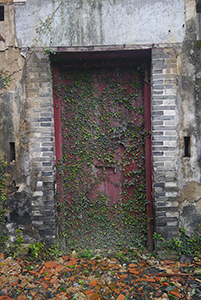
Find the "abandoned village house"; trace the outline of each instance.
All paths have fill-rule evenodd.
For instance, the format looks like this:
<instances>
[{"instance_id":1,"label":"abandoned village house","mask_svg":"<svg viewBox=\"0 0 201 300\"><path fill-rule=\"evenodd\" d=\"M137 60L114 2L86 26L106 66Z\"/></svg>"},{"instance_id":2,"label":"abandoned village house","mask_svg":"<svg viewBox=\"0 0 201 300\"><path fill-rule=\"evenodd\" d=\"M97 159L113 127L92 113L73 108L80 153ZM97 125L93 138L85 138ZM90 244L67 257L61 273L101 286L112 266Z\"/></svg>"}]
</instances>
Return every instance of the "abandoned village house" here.
<instances>
[{"instance_id":1,"label":"abandoned village house","mask_svg":"<svg viewBox=\"0 0 201 300\"><path fill-rule=\"evenodd\" d=\"M7 162L6 175L6 227L9 235L14 239L16 229L20 229L26 242L38 240L49 243L55 242L59 225L65 232L66 240L75 243L75 239L92 239L92 244L96 245L97 240L107 243L114 237L121 245L117 225L134 240L137 231L148 226L148 240L151 247L153 230L167 239L178 236L179 228L184 227L189 235L201 224L201 0L7 0L0 0L0 79L1 83L0 114L0 155ZM67 210L66 213L58 212L56 201L60 202L60 209ZM85 218L95 218L88 223ZM64 215L65 220L58 221ZM108 224L108 228L104 229L104 224ZM141 234L147 236L143 229Z\"/></svg>"}]
</instances>

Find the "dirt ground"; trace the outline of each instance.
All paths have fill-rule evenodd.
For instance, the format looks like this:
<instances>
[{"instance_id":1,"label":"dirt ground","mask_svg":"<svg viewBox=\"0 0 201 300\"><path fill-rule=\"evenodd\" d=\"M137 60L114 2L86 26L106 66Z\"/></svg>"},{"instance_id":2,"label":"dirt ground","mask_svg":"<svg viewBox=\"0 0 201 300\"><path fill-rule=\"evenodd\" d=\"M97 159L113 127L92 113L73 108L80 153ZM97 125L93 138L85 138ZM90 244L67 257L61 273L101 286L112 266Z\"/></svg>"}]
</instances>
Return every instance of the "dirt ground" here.
<instances>
[{"instance_id":1,"label":"dirt ground","mask_svg":"<svg viewBox=\"0 0 201 300\"><path fill-rule=\"evenodd\" d=\"M71 299L100 300L113 299L117 300L136 299L142 300L149 299L201 299L201 261L198 259L188 263L184 256L183 262L166 260L162 261L140 254L134 259L130 260L122 260L118 258L105 256L100 257L96 256L89 259L80 258L69 255L61 257L56 261L52 261L44 262L39 264L19 259L16 261L9 257L5 260L2 253L0 256L0 300L8 300L15 299L19 300L30 299Z\"/></svg>"}]
</instances>

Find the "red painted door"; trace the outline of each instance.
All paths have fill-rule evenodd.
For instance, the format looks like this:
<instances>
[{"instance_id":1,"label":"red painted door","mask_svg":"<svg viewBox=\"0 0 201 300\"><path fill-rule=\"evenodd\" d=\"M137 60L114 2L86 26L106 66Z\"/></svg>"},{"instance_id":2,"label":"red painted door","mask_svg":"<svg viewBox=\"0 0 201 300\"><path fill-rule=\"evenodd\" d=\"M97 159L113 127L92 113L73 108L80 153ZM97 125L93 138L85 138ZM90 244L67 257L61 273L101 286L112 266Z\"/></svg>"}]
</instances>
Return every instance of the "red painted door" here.
<instances>
[{"instance_id":1,"label":"red painted door","mask_svg":"<svg viewBox=\"0 0 201 300\"><path fill-rule=\"evenodd\" d=\"M54 82L55 116L55 123L57 155L59 159L58 170L58 181L60 193L60 220L63 225L63 234L71 232L67 239L67 243L83 245L86 243L98 246L100 242L109 246L111 241L114 246L114 240L118 240L119 247L125 243L132 245L138 244L145 241L147 237L147 205L145 159L145 142L147 135L145 128L145 120L144 87L145 71L144 67L128 65L124 66L115 65L107 67L99 64L98 66L89 64L82 67L72 68L54 68L53 76Z\"/></svg>"}]
</instances>

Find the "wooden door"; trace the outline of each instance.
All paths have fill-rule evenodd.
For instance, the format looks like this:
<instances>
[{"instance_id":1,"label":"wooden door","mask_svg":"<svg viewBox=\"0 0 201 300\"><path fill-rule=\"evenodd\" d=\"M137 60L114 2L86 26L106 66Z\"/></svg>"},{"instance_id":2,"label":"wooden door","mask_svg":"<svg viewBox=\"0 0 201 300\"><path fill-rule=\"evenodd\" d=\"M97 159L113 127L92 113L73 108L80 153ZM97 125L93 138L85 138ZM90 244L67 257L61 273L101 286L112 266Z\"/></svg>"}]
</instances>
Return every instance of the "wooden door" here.
<instances>
[{"instance_id":1,"label":"wooden door","mask_svg":"<svg viewBox=\"0 0 201 300\"><path fill-rule=\"evenodd\" d=\"M74 68L55 68L53 73L54 85L55 111L55 128L61 149L57 150L60 158L58 165L58 182L60 194L59 199L60 223L68 245L75 245L93 247L97 247L101 244L105 247L113 246L120 247L124 245L137 245L147 240L147 207L145 161L145 140L148 134L145 129L144 104L144 88L145 70L144 66L135 66L131 65L121 66L116 65L104 67L104 65L90 65Z\"/></svg>"}]
</instances>

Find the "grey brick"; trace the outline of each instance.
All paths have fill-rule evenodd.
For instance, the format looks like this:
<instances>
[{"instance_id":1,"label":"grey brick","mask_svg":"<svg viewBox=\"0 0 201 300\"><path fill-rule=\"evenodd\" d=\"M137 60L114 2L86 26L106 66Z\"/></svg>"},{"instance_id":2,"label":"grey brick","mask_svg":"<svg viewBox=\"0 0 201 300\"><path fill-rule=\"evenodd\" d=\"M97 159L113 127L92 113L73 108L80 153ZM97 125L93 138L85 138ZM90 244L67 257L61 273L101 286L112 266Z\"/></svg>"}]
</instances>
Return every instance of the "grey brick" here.
<instances>
[{"instance_id":1,"label":"grey brick","mask_svg":"<svg viewBox=\"0 0 201 300\"><path fill-rule=\"evenodd\" d=\"M44 88L51 87L51 85L47 82L45 83L40 83L39 86L40 88Z\"/></svg>"},{"instance_id":2,"label":"grey brick","mask_svg":"<svg viewBox=\"0 0 201 300\"><path fill-rule=\"evenodd\" d=\"M164 136L160 135L162 136L152 136L153 141L154 140L167 141L172 141L177 139L173 136L166 136L162 135Z\"/></svg>"},{"instance_id":3,"label":"grey brick","mask_svg":"<svg viewBox=\"0 0 201 300\"><path fill-rule=\"evenodd\" d=\"M44 213L46 216L50 216L51 214L51 216L55 214L55 211L53 210L45 210Z\"/></svg>"},{"instance_id":4,"label":"grey brick","mask_svg":"<svg viewBox=\"0 0 201 300\"><path fill-rule=\"evenodd\" d=\"M176 217L166 217L166 220L169 222L177 222L178 220L178 218Z\"/></svg>"},{"instance_id":5,"label":"grey brick","mask_svg":"<svg viewBox=\"0 0 201 300\"><path fill-rule=\"evenodd\" d=\"M159 162L164 161L164 162L167 161L165 162L169 161L172 162L172 156L166 157L168 156L154 156L153 159L155 161L161 161Z\"/></svg>"},{"instance_id":6,"label":"grey brick","mask_svg":"<svg viewBox=\"0 0 201 300\"><path fill-rule=\"evenodd\" d=\"M164 154L164 152L160 151L162 152L153 152L153 155L156 156L163 156Z\"/></svg>"},{"instance_id":7,"label":"grey brick","mask_svg":"<svg viewBox=\"0 0 201 300\"><path fill-rule=\"evenodd\" d=\"M158 58L152 57L152 66L157 66L155 65L160 66L164 65L165 61L165 59L161 58L162 57Z\"/></svg>"},{"instance_id":8,"label":"grey brick","mask_svg":"<svg viewBox=\"0 0 201 300\"><path fill-rule=\"evenodd\" d=\"M36 186L35 189L37 191L43 191L44 189L44 187L42 186Z\"/></svg>"},{"instance_id":9,"label":"grey brick","mask_svg":"<svg viewBox=\"0 0 201 300\"><path fill-rule=\"evenodd\" d=\"M162 115L164 116L154 116L152 117L154 121L155 120L165 120L163 121L168 120L174 120L175 118L175 116L166 116Z\"/></svg>"},{"instance_id":10,"label":"grey brick","mask_svg":"<svg viewBox=\"0 0 201 300\"><path fill-rule=\"evenodd\" d=\"M53 127L40 127L36 128L37 127L33 128L30 128L30 132L33 133L41 133L41 137L42 135L47 136L53 136L51 135L53 132ZM44 128L43 131L45 132L42 132L42 128Z\"/></svg>"},{"instance_id":11,"label":"grey brick","mask_svg":"<svg viewBox=\"0 0 201 300\"><path fill-rule=\"evenodd\" d=\"M174 95L167 95L163 94L165 95L156 95L154 96L154 100L157 100L155 99L160 100L175 100L176 98L176 96Z\"/></svg>"},{"instance_id":12,"label":"grey brick","mask_svg":"<svg viewBox=\"0 0 201 300\"><path fill-rule=\"evenodd\" d=\"M160 192L162 193L155 193L154 196L157 197L165 196L165 192Z\"/></svg>"},{"instance_id":13,"label":"grey brick","mask_svg":"<svg viewBox=\"0 0 201 300\"><path fill-rule=\"evenodd\" d=\"M45 166L52 166L52 163L50 162L42 162L42 165Z\"/></svg>"},{"instance_id":14,"label":"grey brick","mask_svg":"<svg viewBox=\"0 0 201 300\"><path fill-rule=\"evenodd\" d=\"M163 182L158 182L154 183L154 186L159 187L164 187L165 185L165 183Z\"/></svg>"},{"instance_id":15,"label":"grey brick","mask_svg":"<svg viewBox=\"0 0 201 300\"><path fill-rule=\"evenodd\" d=\"M44 190L44 196L48 195L52 195L53 193L53 191L51 190Z\"/></svg>"},{"instance_id":16,"label":"grey brick","mask_svg":"<svg viewBox=\"0 0 201 300\"><path fill-rule=\"evenodd\" d=\"M43 176L50 176L54 174L51 172L44 172L43 170L42 175Z\"/></svg>"},{"instance_id":17,"label":"grey brick","mask_svg":"<svg viewBox=\"0 0 201 300\"><path fill-rule=\"evenodd\" d=\"M160 111L155 110L155 112L153 109L152 114L153 115L163 115L164 113L164 112L160 110ZM160 109L161 109L161 108L160 107Z\"/></svg>"},{"instance_id":18,"label":"grey brick","mask_svg":"<svg viewBox=\"0 0 201 300\"><path fill-rule=\"evenodd\" d=\"M40 123L40 126L45 127L49 127L53 126L53 123Z\"/></svg>"},{"instance_id":19,"label":"grey brick","mask_svg":"<svg viewBox=\"0 0 201 300\"><path fill-rule=\"evenodd\" d=\"M41 102L40 105L40 107L52 107L52 103L48 102Z\"/></svg>"},{"instance_id":20,"label":"grey brick","mask_svg":"<svg viewBox=\"0 0 201 300\"><path fill-rule=\"evenodd\" d=\"M153 73L156 74L162 74L163 72L164 71L160 69L157 69L153 70Z\"/></svg>"},{"instance_id":21,"label":"grey brick","mask_svg":"<svg viewBox=\"0 0 201 300\"><path fill-rule=\"evenodd\" d=\"M170 166L166 167L168 166L165 167L166 172L174 172L175 171L175 167L168 167ZM158 167L157 172L159 173L161 170L163 173L164 169L165 168L162 168ZM158 159L163 159L163 157L158 157Z\"/></svg>"},{"instance_id":22,"label":"grey brick","mask_svg":"<svg viewBox=\"0 0 201 300\"><path fill-rule=\"evenodd\" d=\"M159 217L156 219L156 226L161 226L166 227L167 226L167 222L168 221L164 220L164 216L163 219L160 220ZM166 229L167 231L167 228Z\"/></svg>"},{"instance_id":23,"label":"grey brick","mask_svg":"<svg viewBox=\"0 0 201 300\"><path fill-rule=\"evenodd\" d=\"M160 202L159 201L155 202L155 204L157 211L161 206L163 208L167 206L164 206L166 202L168 199L167 197L159 197L161 198L158 197L160 200L161 201L163 200L163 202Z\"/></svg>"},{"instance_id":24,"label":"grey brick","mask_svg":"<svg viewBox=\"0 0 201 300\"><path fill-rule=\"evenodd\" d=\"M153 162L153 166L155 167L162 166L164 167L164 162Z\"/></svg>"},{"instance_id":25,"label":"grey brick","mask_svg":"<svg viewBox=\"0 0 201 300\"><path fill-rule=\"evenodd\" d=\"M153 131L152 134L152 136L161 136L165 133L162 131Z\"/></svg>"},{"instance_id":26,"label":"grey brick","mask_svg":"<svg viewBox=\"0 0 201 300\"><path fill-rule=\"evenodd\" d=\"M52 118L50 117L45 117L47 118L43 117L42 119L42 117L38 119L38 122L48 122L48 121L52 122Z\"/></svg>"},{"instance_id":27,"label":"grey brick","mask_svg":"<svg viewBox=\"0 0 201 300\"><path fill-rule=\"evenodd\" d=\"M159 210L170 212L177 212L179 208L180 207L175 206L171 207L167 206L169 207L163 206L165 207L157 207L157 211L161 211Z\"/></svg>"},{"instance_id":28,"label":"grey brick","mask_svg":"<svg viewBox=\"0 0 201 300\"><path fill-rule=\"evenodd\" d=\"M163 86L164 80L155 79L154 81L153 79L153 84L160 85L162 84Z\"/></svg>"},{"instance_id":29,"label":"grey brick","mask_svg":"<svg viewBox=\"0 0 201 300\"><path fill-rule=\"evenodd\" d=\"M163 121L157 120L152 120L152 124L155 125L163 125Z\"/></svg>"},{"instance_id":30,"label":"grey brick","mask_svg":"<svg viewBox=\"0 0 201 300\"><path fill-rule=\"evenodd\" d=\"M168 191L173 191L171 192L176 191L178 190L178 187L165 187L165 190Z\"/></svg>"},{"instance_id":31,"label":"grey brick","mask_svg":"<svg viewBox=\"0 0 201 300\"><path fill-rule=\"evenodd\" d=\"M152 126L153 130L157 130L166 131L175 130L175 126L164 126L158 125L154 125Z\"/></svg>"},{"instance_id":32,"label":"grey brick","mask_svg":"<svg viewBox=\"0 0 201 300\"><path fill-rule=\"evenodd\" d=\"M161 216L166 217L166 212L159 211L159 213L157 210L156 215L158 217L163 217Z\"/></svg>"},{"instance_id":33,"label":"grey brick","mask_svg":"<svg viewBox=\"0 0 201 300\"><path fill-rule=\"evenodd\" d=\"M166 86L166 85L161 84L163 85L155 85L155 83L153 80L153 91L158 90L164 90Z\"/></svg>"},{"instance_id":34,"label":"grey brick","mask_svg":"<svg viewBox=\"0 0 201 300\"><path fill-rule=\"evenodd\" d=\"M176 149L176 147L171 147L163 146L161 147L152 147L152 150L155 151L162 151L160 150L165 151L175 151Z\"/></svg>"},{"instance_id":35,"label":"grey brick","mask_svg":"<svg viewBox=\"0 0 201 300\"><path fill-rule=\"evenodd\" d=\"M163 141L152 141L152 145L161 145L162 146L163 145Z\"/></svg>"},{"instance_id":36,"label":"grey brick","mask_svg":"<svg viewBox=\"0 0 201 300\"><path fill-rule=\"evenodd\" d=\"M163 101L161 100L154 100L156 101L152 101L152 108L156 106L157 105L162 105L163 103Z\"/></svg>"},{"instance_id":37,"label":"grey brick","mask_svg":"<svg viewBox=\"0 0 201 300\"><path fill-rule=\"evenodd\" d=\"M50 92L48 93L40 93L39 96L41 97L48 98L52 96Z\"/></svg>"},{"instance_id":38,"label":"grey brick","mask_svg":"<svg viewBox=\"0 0 201 300\"><path fill-rule=\"evenodd\" d=\"M52 159L53 161L53 158L51 158L47 156L48 157L42 156L44 157L36 157L35 156L34 161L38 162L38 161L40 162L44 162L48 161L48 162Z\"/></svg>"},{"instance_id":39,"label":"grey brick","mask_svg":"<svg viewBox=\"0 0 201 300\"><path fill-rule=\"evenodd\" d=\"M161 94L162 95L163 94L163 90L153 90L153 98L154 96L154 95L158 95Z\"/></svg>"},{"instance_id":40,"label":"grey brick","mask_svg":"<svg viewBox=\"0 0 201 300\"><path fill-rule=\"evenodd\" d=\"M166 182L174 182L176 179L176 177L174 176L167 176L166 178Z\"/></svg>"},{"instance_id":41,"label":"grey brick","mask_svg":"<svg viewBox=\"0 0 201 300\"><path fill-rule=\"evenodd\" d=\"M44 182L43 184L45 189L49 189L53 187L53 186L51 182Z\"/></svg>"},{"instance_id":42,"label":"grey brick","mask_svg":"<svg viewBox=\"0 0 201 300\"><path fill-rule=\"evenodd\" d=\"M154 106L153 105L152 110L157 110L157 111L162 109L165 110L175 110L175 106L166 106L160 105L162 106Z\"/></svg>"},{"instance_id":43,"label":"grey brick","mask_svg":"<svg viewBox=\"0 0 201 300\"><path fill-rule=\"evenodd\" d=\"M50 225L48 226L55 225L55 222L51 220L46 220L45 222L44 220L44 225Z\"/></svg>"},{"instance_id":44,"label":"grey brick","mask_svg":"<svg viewBox=\"0 0 201 300\"><path fill-rule=\"evenodd\" d=\"M54 134L53 127L51 128L45 128L43 132L41 132L41 134L43 141L53 141L54 137Z\"/></svg>"},{"instance_id":45,"label":"grey brick","mask_svg":"<svg viewBox=\"0 0 201 300\"><path fill-rule=\"evenodd\" d=\"M53 118L54 116L52 112L51 113L52 109L48 112L46 112L40 113L40 117L45 117L43 118L48 117L49 117Z\"/></svg>"},{"instance_id":46,"label":"grey brick","mask_svg":"<svg viewBox=\"0 0 201 300\"><path fill-rule=\"evenodd\" d=\"M53 152L45 152L41 155L44 156L48 156L49 157L50 155L50 158L53 154Z\"/></svg>"}]
</instances>

